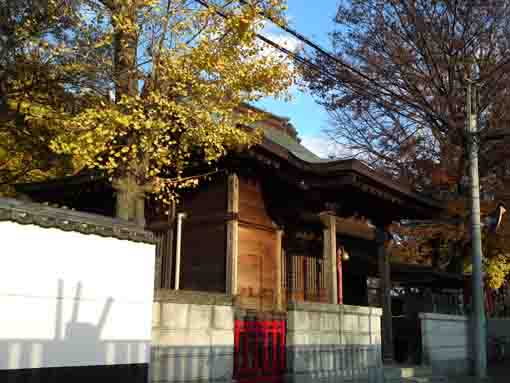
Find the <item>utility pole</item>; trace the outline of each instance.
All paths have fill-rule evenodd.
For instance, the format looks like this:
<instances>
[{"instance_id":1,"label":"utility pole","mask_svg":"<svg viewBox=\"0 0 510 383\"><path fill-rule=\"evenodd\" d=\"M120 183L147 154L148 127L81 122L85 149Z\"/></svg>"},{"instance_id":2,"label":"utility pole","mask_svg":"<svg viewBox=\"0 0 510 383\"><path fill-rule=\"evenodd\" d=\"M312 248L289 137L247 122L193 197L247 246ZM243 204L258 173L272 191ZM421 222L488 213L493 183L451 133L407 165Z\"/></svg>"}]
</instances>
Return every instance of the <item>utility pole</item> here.
<instances>
[{"instance_id":1,"label":"utility pole","mask_svg":"<svg viewBox=\"0 0 510 383\"><path fill-rule=\"evenodd\" d=\"M477 88L471 76L471 65L469 70L467 82L466 103L467 120L466 127L466 134L468 141L468 156L470 172L471 190L471 225L472 271L472 311L471 316L473 348L472 350L474 362L474 373L477 378L485 378L487 374L486 326L484 302L484 290L482 264L482 243L481 232L480 199L478 157L477 106Z\"/></svg>"}]
</instances>

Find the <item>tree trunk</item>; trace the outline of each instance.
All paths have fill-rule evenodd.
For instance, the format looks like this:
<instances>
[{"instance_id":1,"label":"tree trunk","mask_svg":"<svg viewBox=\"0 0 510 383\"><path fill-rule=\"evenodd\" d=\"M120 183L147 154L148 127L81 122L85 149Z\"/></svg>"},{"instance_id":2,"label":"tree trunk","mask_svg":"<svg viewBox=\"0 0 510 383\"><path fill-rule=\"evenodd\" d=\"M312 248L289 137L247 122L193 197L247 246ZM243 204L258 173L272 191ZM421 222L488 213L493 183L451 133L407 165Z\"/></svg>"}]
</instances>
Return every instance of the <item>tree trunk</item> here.
<instances>
[{"instance_id":1,"label":"tree trunk","mask_svg":"<svg viewBox=\"0 0 510 383\"><path fill-rule=\"evenodd\" d=\"M115 92L115 100L118 102L123 95L135 96L137 92L137 77L135 72L136 66L136 57L138 41L138 37L136 31L132 30L126 30L125 25L136 25L136 14L137 6L136 1L132 0L126 6L117 1L113 2L112 14L114 33L114 70Z\"/></svg>"},{"instance_id":2,"label":"tree trunk","mask_svg":"<svg viewBox=\"0 0 510 383\"><path fill-rule=\"evenodd\" d=\"M124 4L115 0L110 3L114 32L114 67L115 101L119 102L123 96L137 96L138 90L136 68L138 37L137 32L133 28L136 24L137 0L132 0ZM145 179L145 169L146 159L141 158L138 163L130 164L124 168L121 175L114 181L117 197L117 218L134 222L141 226L145 226L145 192L148 187L139 181ZM133 137L128 136L127 141L134 141Z\"/></svg>"}]
</instances>

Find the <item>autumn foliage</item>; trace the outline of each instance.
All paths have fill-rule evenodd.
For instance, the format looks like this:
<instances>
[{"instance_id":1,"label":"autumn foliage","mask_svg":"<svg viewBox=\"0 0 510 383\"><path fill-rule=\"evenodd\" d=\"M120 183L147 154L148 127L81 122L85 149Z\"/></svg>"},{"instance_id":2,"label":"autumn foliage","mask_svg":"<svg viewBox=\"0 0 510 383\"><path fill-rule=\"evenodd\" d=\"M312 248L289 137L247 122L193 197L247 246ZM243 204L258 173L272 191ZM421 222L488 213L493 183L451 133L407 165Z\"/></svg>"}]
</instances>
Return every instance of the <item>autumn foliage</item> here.
<instances>
[{"instance_id":1,"label":"autumn foliage","mask_svg":"<svg viewBox=\"0 0 510 383\"><path fill-rule=\"evenodd\" d=\"M1 59L3 69L0 84L3 90L0 150L0 184L5 186L34 179L33 175L52 176L54 167L63 168L54 161L67 160L69 173L86 168L103 170L112 178L133 177L139 185L146 185L167 202L177 187L195 180L182 180L184 172L196 163L214 164L230 148L255 142L257 136L240 129L238 125L248 125L260 117L255 113L237 113L239 105L270 95L284 96L293 79L286 58L272 54L256 39L255 34L262 26L259 14L262 9L283 21L284 1L275 0L231 1L209 1L210 7L205 7L192 0L49 0L42 5L34 0L13 1L2 11L3 25L13 25L1 46L7 56ZM217 10L228 17L218 16Z\"/></svg>"},{"instance_id":2,"label":"autumn foliage","mask_svg":"<svg viewBox=\"0 0 510 383\"><path fill-rule=\"evenodd\" d=\"M465 203L469 195L466 124L466 89L468 73L479 80L478 116L480 167L482 196L500 198L510 184L509 140L503 138L493 141L494 133L508 133L510 62L509 30L510 2L504 1L348 0L340 3L331 36L334 57L314 51L307 52L320 71L303 65L301 69L305 83L318 100L330 113L331 123L327 131L332 140L348 148L352 154L378 169L448 204L448 210L440 220L403 225L398 228L401 240L395 255L400 260L431 265L442 270L460 273L470 271L469 205ZM483 233L484 262L488 285L498 287L510 272L510 251L507 215L500 232L493 234ZM482 207L484 216L494 203L484 201Z\"/></svg>"},{"instance_id":3,"label":"autumn foliage","mask_svg":"<svg viewBox=\"0 0 510 383\"><path fill-rule=\"evenodd\" d=\"M461 274L471 272L471 232L469 212L469 201L465 199L458 199L447 204L447 211L442 219L434 221L395 224L392 229L400 240L393 249L392 256L395 261L400 262L432 266L435 270ZM482 240L483 264L485 272L485 281L488 287L496 289L502 286L510 274L510 225L506 215L497 231L490 230L487 224L489 214L493 213L496 207L496 202L483 202L481 206L481 214L484 225L482 229Z\"/></svg>"},{"instance_id":4,"label":"autumn foliage","mask_svg":"<svg viewBox=\"0 0 510 383\"><path fill-rule=\"evenodd\" d=\"M507 164L504 153L509 147L501 144L495 156L494 143L485 140L488 134L507 126L509 105L508 90L510 77L508 57L510 49L507 43L510 33L507 26L510 13L510 3L505 1L488 1L362 0L340 2L331 38L335 59L313 51L309 52L311 58L321 70L313 70L306 66L301 67L305 82L317 99L330 112L331 126L326 131L332 139L349 148L352 154L425 191L431 186L431 173L437 166L446 171L452 183L458 184L467 173L465 123L466 76L469 66L480 80L479 118L482 174L487 176L498 168L502 171Z\"/></svg>"}]
</instances>

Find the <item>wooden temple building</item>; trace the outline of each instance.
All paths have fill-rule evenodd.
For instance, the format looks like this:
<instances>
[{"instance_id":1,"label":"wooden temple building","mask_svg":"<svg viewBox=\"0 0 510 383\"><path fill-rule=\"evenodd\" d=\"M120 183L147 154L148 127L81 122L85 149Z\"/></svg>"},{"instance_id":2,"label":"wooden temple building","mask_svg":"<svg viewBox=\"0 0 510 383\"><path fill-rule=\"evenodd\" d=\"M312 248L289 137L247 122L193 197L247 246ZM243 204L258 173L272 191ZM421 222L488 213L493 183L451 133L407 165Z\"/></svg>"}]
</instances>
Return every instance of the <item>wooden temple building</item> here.
<instances>
[{"instance_id":1,"label":"wooden temple building","mask_svg":"<svg viewBox=\"0 0 510 383\"><path fill-rule=\"evenodd\" d=\"M425 300L423 290L461 291L462 278L418 266L392 265L389 256L391 243L387 228L393 222L405 219L432 218L441 214L442 205L371 169L358 160L323 160L302 146L296 132L287 119L270 116L260 125L264 132L263 141L246 152L229 154L221 163L222 171L195 189L185 193L180 204L168 216L158 213L158 208L146 206L144 217L148 228L157 233L159 241L156 288L225 293L234 297L237 315L284 318L290 302L313 302L359 306L378 306L383 308L382 327L382 356L385 363L392 363L397 359L406 360L399 353L414 346L402 346L402 333L416 339L415 327L402 324L407 312L419 312L421 307L410 310L409 294L422 297L413 301L423 307ZM80 210L108 215L115 215L115 191L103 176L85 174L41 184L22 185L19 190L34 201L56 203ZM457 307L459 302L446 297L443 306L448 308Z\"/></svg>"}]
</instances>

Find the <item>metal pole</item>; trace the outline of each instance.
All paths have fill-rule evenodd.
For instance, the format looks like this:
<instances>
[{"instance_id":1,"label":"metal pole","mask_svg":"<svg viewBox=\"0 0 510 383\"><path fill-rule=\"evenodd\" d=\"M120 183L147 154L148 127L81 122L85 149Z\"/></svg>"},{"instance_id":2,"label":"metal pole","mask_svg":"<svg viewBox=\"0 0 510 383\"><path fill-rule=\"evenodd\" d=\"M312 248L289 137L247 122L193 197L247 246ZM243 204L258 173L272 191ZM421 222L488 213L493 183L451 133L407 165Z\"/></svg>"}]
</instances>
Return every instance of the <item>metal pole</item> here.
<instances>
[{"instance_id":1,"label":"metal pole","mask_svg":"<svg viewBox=\"0 0 510 383\"><path fill-rule=\"evenodd\" d=\"M176 245L176 252L175 283L175 290L179 290L180 286L180 268L181 250L182 228L182 220L187 217L185 213L177 213L177 222Z\"/></svg>"},{"instance_id":2,"label":"metal pole","mask_svg":"<svg viewBox=\"0 0 510 383\"><path fill-rule=\"evenodd\" d=\"M473 105L472 98L473 91L472 86L472 82L468 78L466 110L467 108L467 127L469 166L470 164L471 196L471 231L472 253L472 310L473 342L474 372L476 377L484 379L487 375L486 336L483 291L482 253L480 211L480 198L478 164L478 144L476 136L477 128L477 120L476 105Z\"/></svg>"}]
</instances>

